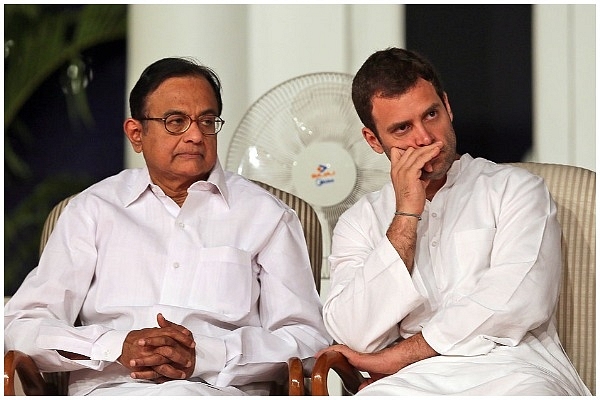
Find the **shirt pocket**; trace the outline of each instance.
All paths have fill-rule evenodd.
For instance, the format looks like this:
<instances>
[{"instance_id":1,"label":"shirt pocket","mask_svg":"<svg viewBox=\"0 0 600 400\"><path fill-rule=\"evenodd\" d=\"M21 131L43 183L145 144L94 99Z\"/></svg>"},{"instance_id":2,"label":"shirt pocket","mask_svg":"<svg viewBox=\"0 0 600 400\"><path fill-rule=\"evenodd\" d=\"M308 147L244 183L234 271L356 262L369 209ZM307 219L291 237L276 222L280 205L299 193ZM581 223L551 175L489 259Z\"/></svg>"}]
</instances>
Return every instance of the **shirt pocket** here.
<instances>
[{"instance_id":1,"label":"shirt pocket","mask_svg":"<svg viewBox=\"0 0 600 400\"><path fill-rule=\"evenodd\" d=\"M454 233L454 238L457 256L458 274L458 282L463 288L469 286L475 285L479 279L490 267L494 239L496 232L496 228L482 228L478 229L458 232Z\"/></svg>"},{"instance_id":2,"label":"shirt pocket","mask_svg":"<svg viewBox=\"0 0 600 400\"><path fill-rule=\"evenodd\" d=\"M251 253L231 247L202 248L196 253L195 264L195 271L189 282L183 282L182 286L188 286L187 296L181 296L187 299L187 307L193 308L231 317L233 319L237 319L247 315L250 311L253 300L253 293L258 293L258 282L253 271Z\"/></svg>"}]
</instances>

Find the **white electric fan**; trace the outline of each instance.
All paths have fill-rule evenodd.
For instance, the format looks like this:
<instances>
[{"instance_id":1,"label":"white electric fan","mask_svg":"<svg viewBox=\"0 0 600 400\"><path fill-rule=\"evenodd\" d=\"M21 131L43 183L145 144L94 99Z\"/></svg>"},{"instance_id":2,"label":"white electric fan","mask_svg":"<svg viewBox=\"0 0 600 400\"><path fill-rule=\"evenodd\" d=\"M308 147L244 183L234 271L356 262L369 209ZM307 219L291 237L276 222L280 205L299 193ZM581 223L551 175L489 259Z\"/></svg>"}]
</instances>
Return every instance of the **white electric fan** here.
<instances>
[{"instance_id":1,"label":"white electric fan","mask_svg":"<svg viewBox=\"0 0 600 400\"><path fill-rule=\"evenodd\" d=\"M361 135L362 124L354 109L351 98L352 75L341 73L312 73L288 80L273 88L257 100L247 111L233 135L227 155L226 168L252 180L257 180L296 195L312 205L321 222L324 239L322 274L324 278L329 278L329 267L326 260L330 252L330 244L332 231L340 215L364 194L378 189L389 180L389 162L386 156L378 154L371 149Z\"/></svg>"}]
</instances>

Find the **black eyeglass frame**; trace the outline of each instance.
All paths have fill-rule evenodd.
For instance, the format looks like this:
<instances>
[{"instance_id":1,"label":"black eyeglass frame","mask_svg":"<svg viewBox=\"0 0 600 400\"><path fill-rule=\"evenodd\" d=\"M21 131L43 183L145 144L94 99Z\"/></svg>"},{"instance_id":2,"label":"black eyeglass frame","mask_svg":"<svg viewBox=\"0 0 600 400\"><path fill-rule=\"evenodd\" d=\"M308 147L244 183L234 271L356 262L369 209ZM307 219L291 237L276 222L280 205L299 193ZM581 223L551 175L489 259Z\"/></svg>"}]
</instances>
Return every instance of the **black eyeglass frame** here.
<instances>
[{"instance_id":1,"label":"black eyeglass frame","mask_svg":"<svg viewBox=\"0 0 600 400\"><path fill-rule=\"evenodd\" d=\"M225 122L221 117L214 115L202 115L195 119L190 116L186 114L172 114L165 117L146 117L138 119L140 121L162 121L164 125L165 129L170 135L177 136L184 134L192 126L192 122L196 122L199 128L203 135L208 136L214 136L218 134L222 128ZM178 117L182 117L186 118L188 122L186 128L179 132L174 132L170 130L167 125L167 120L173 116ZM205 133L200 123L203 119L204 120L208 118L214 119L215 127L215 133Z\"/></svg>"}]
</instances>

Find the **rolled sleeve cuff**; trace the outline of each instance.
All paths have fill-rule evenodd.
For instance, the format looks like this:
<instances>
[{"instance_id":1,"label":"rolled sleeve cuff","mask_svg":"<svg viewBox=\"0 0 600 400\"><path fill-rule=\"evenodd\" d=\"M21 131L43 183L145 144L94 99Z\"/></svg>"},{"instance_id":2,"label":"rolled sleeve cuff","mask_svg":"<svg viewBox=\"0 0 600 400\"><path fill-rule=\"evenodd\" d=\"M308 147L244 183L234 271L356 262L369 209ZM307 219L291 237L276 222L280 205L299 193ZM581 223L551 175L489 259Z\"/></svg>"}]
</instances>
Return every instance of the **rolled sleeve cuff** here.
<instances>
[{"instance_id":1,"label":"rolled sleeve cuff","mask_svg":"<svg viewBox=\"0 0 600 400\"><path fill-rule=\"evenodd\" d=\"M225 368L226 358L226 348L225 343L222 339L207 337L195 337L196 347L196 362L193 377L199 377L211 384L215 384L219 373Z\"/></svg>"},{"instance_id":2,"label":"rolled sleeve cuff","mask_svg":"<svg viewBox=\"0 0 600 400\"><path fill-rule=\"evenodd\" d=\"M112 330L107 332L100 336L92 346L92 349L90 359L98 361L105 361L114 362L119 358L122 352L123 344L129 332L127 331Z\"/></svg>"},{"instance_id":3,"label":"rolled sleeve cuff","mask_svg":"<svg viewBox=\"0 0 600 400\"><path fill-rule=\"evenodd\" d=\"M451 315L442 321L438 322L431 320L422 330L422 334L426 342L439 354L446 355L474 356L488 353L494 346L494 342L488 339L483 335L477 332L477 328L482 321L486 321L491 315L491 311L483 308L472 307L468 311L459 315ZM453 321L462 321L459 330ZM470 318L459 318L467 314Z\"/></svg>"}]
</instances>

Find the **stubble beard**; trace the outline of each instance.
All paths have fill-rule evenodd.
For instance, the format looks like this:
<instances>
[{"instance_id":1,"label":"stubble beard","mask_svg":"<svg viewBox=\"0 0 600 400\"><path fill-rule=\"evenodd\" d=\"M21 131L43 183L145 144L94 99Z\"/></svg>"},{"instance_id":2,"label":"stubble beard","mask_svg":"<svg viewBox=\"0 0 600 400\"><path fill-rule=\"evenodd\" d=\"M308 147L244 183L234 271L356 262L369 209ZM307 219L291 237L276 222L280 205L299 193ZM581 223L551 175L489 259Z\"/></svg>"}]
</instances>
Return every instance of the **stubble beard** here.
<instances>
[{"instance_id":1,"label":"stubble beard","mask_svg":"<svg viewBox=\"0 0 600 400\"><path fill-rule=\"evenodd\" d=\"M456 135L452 127L451 130L447 136L448 140L441 149L439 154L433 161L434 170L431 172L422 171L421 180L438 180L444 178L454 162L458 157L456 150Z\"/></svg>"}]
</instances>

